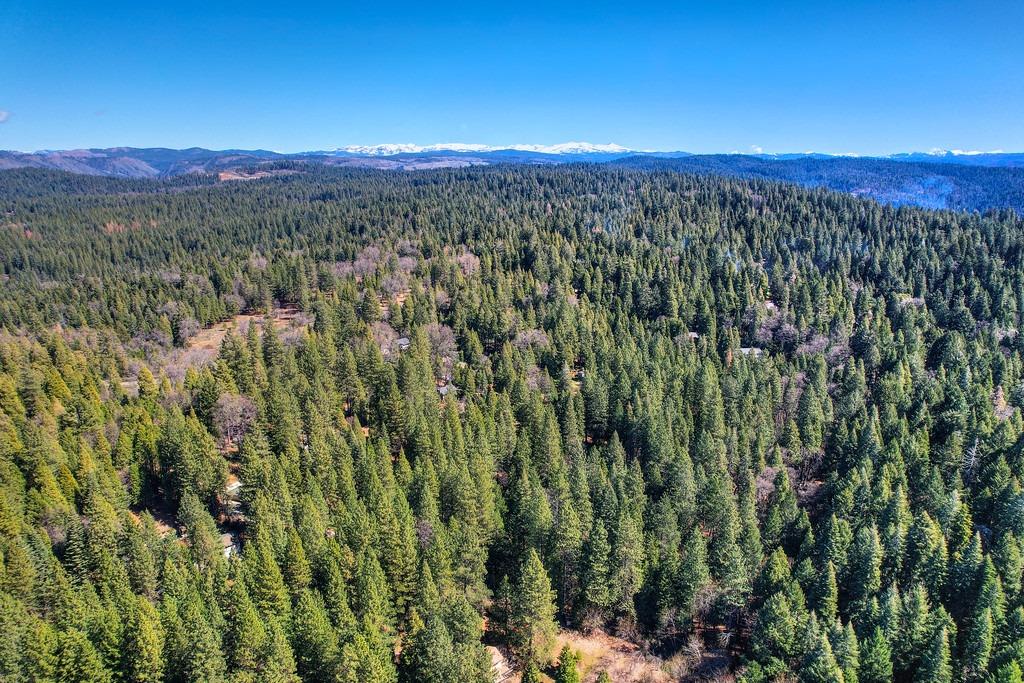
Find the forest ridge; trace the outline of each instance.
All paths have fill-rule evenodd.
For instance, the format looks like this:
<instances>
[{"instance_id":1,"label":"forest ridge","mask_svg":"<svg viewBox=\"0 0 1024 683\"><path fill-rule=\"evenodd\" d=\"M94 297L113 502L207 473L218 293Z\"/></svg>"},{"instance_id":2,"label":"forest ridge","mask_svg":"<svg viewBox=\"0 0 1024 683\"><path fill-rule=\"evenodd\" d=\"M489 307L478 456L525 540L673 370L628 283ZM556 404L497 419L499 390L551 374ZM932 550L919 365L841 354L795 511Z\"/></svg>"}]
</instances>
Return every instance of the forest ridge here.
<instances>
[{"instance_id":1,"label":"forest ridge","mask_svg":"<svg viewBox=\"0 0 1024 683\"><path fill-rule=\"evenodd\" d=\"M124 178L166 178L189 175L215 174L221 181L259 178L272 174L301 171L311 166L415 171L432 169L514 164L553 165L568 163L602 164L786 181L813 187L823 187L872 198L892 205L912 205L938 209L983 210L1008 207L1024 213L1024 154L965 152L906 153L877 157L840 156L824 154L700 154L630 150L621 146L569 143L553 146L517 145L506 148L477 145L398 145L352 146L329 151L284 153L261 150L230 150L143 148L119 148L33 152L0 151L0 169L28 168L60 170L82 174Z\"/></svg>"},{"instance_id":2,"label":"forest ridge","mask_svg":"<svg viewBox=\"0 0 1024 683\"><path fill-rule=\"evenodd\" d=\"M34 169L0 172L0 641L0 681L447 683L496 680L506 662L523 681L610 681L613 675L559 640L564 632L609 633L639 646L667 680L965 683L1021 682L1024 659L1024 418L1024 259L1024 219L1010 207L970 213L899 206L759 177L725 177L669 161L604 165L504 165L410 173L308 166L238 183L203 175L154 180L105 178Z\"/></svg>"}]
</instances>

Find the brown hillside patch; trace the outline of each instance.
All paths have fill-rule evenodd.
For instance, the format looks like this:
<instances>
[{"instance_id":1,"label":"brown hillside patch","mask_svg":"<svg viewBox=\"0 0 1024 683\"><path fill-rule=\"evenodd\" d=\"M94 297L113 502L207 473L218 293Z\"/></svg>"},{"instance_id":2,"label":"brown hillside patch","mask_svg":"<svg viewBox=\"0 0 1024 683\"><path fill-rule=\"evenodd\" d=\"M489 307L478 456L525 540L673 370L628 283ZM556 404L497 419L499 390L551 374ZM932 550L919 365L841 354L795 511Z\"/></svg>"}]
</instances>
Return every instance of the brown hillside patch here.
<instances>
[{"instance_id":1,"label":"brown hillside patch","mask_svg":"<svg viewBox=\"0 0 1024 683\"><path fill-rule=\"evenodd\" d=\"M229 330L241 335L248 333L250 325L255 325L257 330L261 335L266 316L262 314L240 314L229 319L201 329L189 339L184 348L169 349L151 361L154 375L158 375L158 369L162 370L173 383L181 381L188 368L198 368L210 364L216 359L223 341ZM293 306L275 307L271 312L271 320L283 343L288 344L295 343L299 335L310 326L313 319Z\"/></svg>"},{"instance_id":2,"label":"brown hillside patch","mask_svg":"<svg viewBox=\"0 0 1024 683\"><path fill-rule=\"evenodd\" d=\"M222 182L254 180L281 175L288 175L296 173L298 171L287 169L248 171L237 169L218 172L218 180Z\"/></svg>"},{"instance_id":3,"label":"brown hillside patch","mask_svg":"<svg viewBox=\"0 0 1024 683\"><path fill-rule=\"evenodd\" d=\"M240 314L229 319L199 330L187 343L187 348L192 349L217 351L228 332L233 331L240 334L247 333L250 325L256 325L258 330L262 335L262 330L266 316L262 314ZM309 323L297 308L293 306L275 307L271 312L270 316L275 329L280 332L291 329L307 328Z\"/></svg>"},{"instance_id":4,"label":"brown hillside patch","mask_svg":"<svg viewBox=\"0 0 1024 683\"><path fill-rule=\"evenodd\" d=\"M617 683L667 683L673 679L663 668L664 662L659 658L643 651L636 644L600 631L594 631L588 634L567 630L561 632L558 639L558 649L567 644L570 648L579 653L584 683L595 682L601 671L607 671L613 681Z\"/></svg>"}]
</instances>

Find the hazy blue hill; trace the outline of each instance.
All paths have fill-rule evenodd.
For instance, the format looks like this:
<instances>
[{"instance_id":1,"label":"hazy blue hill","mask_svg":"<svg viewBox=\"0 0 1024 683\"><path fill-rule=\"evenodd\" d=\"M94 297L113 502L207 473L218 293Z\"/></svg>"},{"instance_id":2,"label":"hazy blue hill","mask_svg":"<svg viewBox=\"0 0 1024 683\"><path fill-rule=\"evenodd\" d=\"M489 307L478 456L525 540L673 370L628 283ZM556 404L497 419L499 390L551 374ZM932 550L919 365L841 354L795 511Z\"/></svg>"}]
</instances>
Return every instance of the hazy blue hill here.
<instances>
[{"instance_id":1,"label":"hazy blue hill","mask_svg":"<svg viewBox=\"0 0 1024 683\"><path fill-rule=\"evenodd\" d=\"M196 187L202 185L212 185L217 182L217 177L209 174L193 174L167 178L143 178L76 173L48 168L29 167L0 171L0 197L9 202L20 198L80 195L104 195L173 192L186 187Z\"/></svg>"},{"instance_id":2,"label":"hazy blue hill","mask_svg":"<svg viewBox=\"0 0 1024 683\"><path fill-rule=\"evenodd\" d=\"M744 155L697 155L671 159L636 156L613 162L627 167L778 180L816 187L824 187L897 205L914 205L929 208L968 210L982 210L1007 207L1024 212L1024 169L1009 167L990 167L890 160L886 159L808 156L784 159L773 159Z\"/></svg>"},{"instance_id":3,"label":"hazy blue hill","mask_svg":"<svg viewBox=\"0 0 1024 683\"><path fill-rule=\"evenodd\" d=\"M905 161L925 163L940 163L970 166L1011 167L1024 167L1024 153L962 153L946 152L944 153L905 153L892 155L887 158L897 161Z\"/></svg>"},{"instance_id":4,"label":"hazy blue hill","mask_svg":"<svg viewBox=\"0 0 1024 683\"><path fill-rule=\"evenodd\" d=\"M886 158L836 157L820 154L753 155L691 155L684 152L636 152L596 148L562 149L557 152L514 149L437 149L369 154L342 150L286 154L264 150L227 150L147 148L112 148L25 153L0 151L0 170L24 168L60 170L76 174L134 179L172 178L210 174L259 171L315 165L413 171L438 168L506 164L548 165L570 163L614 164L634 168L724 175L733 177L770 179L838 190L896 205L911 205L940 209L983 210L1008 207L1024 212L1024 154L904 154Z\"/></svg>"}]
</instances>

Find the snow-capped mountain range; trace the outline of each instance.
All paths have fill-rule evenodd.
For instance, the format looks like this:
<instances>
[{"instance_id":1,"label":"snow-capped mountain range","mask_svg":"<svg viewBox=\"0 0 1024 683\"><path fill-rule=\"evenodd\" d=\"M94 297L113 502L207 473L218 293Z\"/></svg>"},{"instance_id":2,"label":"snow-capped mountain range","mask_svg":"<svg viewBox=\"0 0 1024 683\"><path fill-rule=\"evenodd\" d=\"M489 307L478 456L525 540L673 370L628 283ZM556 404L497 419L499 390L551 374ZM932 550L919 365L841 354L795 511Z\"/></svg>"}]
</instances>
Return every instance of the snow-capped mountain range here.
<instances>
[{"instance_id":1,"label":"snow-capped mountain range","mask_svg":"<svg viewBox=\"0 0 1024 683\"><path fill-rule=\"evenodd\" d=\"M424 154L446 152L463 154L505 152L522 152L553 155L581 155L596 154L600 155L641 154L681 155L688 153L671 150L636 149L613 143L598 144L584 141L575 141L549 145L537 144L521 144L495 145L456 142L421 145L413 143L389 143L370 145L346 145L325 153L332 154L388 157L403 154ZM933 148L927 151L915 152L904 152L885 155L867 155L854 152L834 153L809 151L801 153L788 153L766 152L760 147L754 146L751 152L735 152L731 153L770 158L827 157L862 157L900 160L917 158L989 156L1006 154L1003 150L988 151Z\"/></svg>"},{"instance_id":2,"label":"snow-capped mountain range","mask_svg":"<svg viewBox=\"0 0 1024 683\"><path fill-rule=\"evenodd\" d=\"M212 150L200 148L181 149L120 147L103 149L52 150L32 152L0 152L0 170L26 167L47 168L87 174L129 177L166 177L194 173L224 173L235 169L286 163L300 163L398 170L411 170L503 164L618 163L642 163L675 160L677 167L685 160L687 169L718 169L722 171L749 168L756 163L782 163L779 169L822 162L835 166L841 162L858 162L858 168L887 162L905 168L910 165L1000 167L1024 168L1024 154L937 149L880 156L812 152L794 153L772 153L755 146L750 153L695 155L681 151L658 151L633 149L619 144L573 141L556 144L517 144L499 145L467 143L349 145L327 150L287 153L264 150Z\"/></svg>"},{"instance_id":3,"label":"snow-capped mountain range","mask_svg":"<svg viewBox=\"0 0 1024 683\"><path fill-rule=\"evenodd\" d=\"M441 143L429 145L419 145L410 143L367 145L350 145L338 148L333 152L371 156L391 156L401 154L415 154L444 152L467 153L485 153L511 151L558 155L567 154L617 154L643 152L647 150L634 150L614 143L598 144L586 142L567 142L553 145L525 144L490 145L471 143Z\"/></svg>"}]
</instances>

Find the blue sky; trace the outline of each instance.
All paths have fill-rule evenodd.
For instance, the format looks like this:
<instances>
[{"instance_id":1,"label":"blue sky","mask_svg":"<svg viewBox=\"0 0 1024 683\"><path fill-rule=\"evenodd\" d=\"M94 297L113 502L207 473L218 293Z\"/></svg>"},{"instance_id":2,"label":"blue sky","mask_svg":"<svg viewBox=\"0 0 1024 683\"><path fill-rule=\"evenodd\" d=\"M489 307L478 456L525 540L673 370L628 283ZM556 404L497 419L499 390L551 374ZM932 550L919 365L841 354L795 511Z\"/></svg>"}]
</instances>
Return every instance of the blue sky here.
<instances>
[{"instance_id":1,"label":"blue sky","mask_svg":"<svg viewBox=\"0 0 1024 683\"><path fill-rule=\"evenodd\" d=\"M21 150L118 146L260 148L295 151L387 142L557 143L576 139L641 148L703 152L808 150L873 154L937 148L1024 151L1024 3L1017 0L789 2L586 2L350 2L110 1L3 0L0 20L0 148Z\"/></svg>"}]
</instances>

